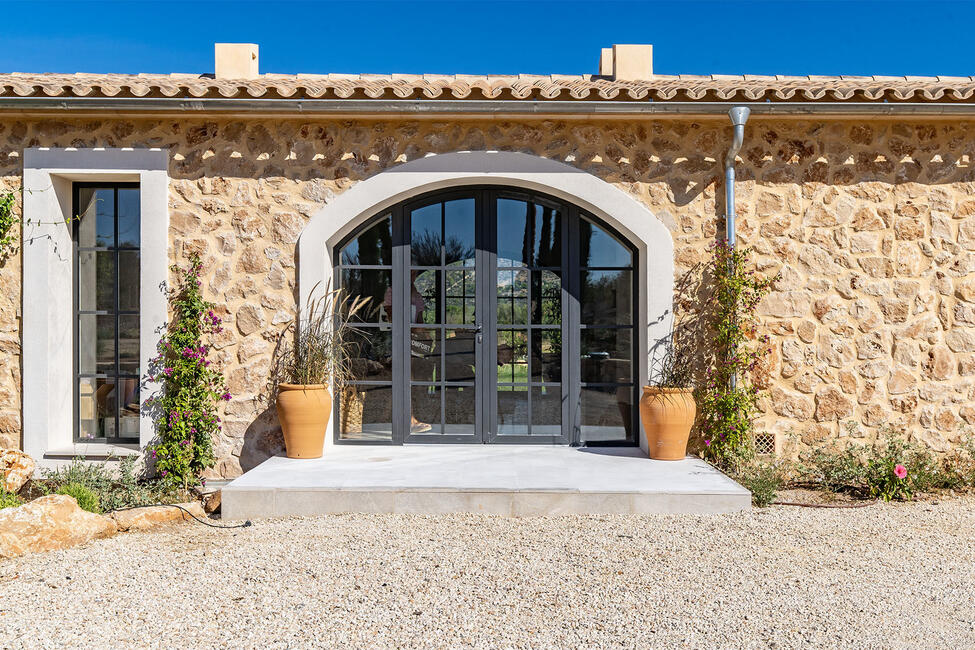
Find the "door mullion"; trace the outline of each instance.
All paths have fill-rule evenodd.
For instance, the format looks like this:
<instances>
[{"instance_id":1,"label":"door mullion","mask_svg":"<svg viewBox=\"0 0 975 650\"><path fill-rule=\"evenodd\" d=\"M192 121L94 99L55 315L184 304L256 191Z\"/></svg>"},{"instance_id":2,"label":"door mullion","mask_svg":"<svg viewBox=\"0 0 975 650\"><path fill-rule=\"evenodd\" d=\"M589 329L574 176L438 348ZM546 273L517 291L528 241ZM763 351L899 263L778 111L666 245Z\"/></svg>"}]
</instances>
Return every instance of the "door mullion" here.
<instances>
[{"instance_id":1,"label":"door mullion","mask_svg":"<svg viewBox=\"0 0 975 650\"><path fill-rule=\"evenodd\" d=\"M409 265L409 245L407 217L401 205L393 211L392 222L394 244L392 255L392 315L391 322L395 363L393 372L394 386L392 393L392 443L398 445L403 445L409 429L410 399L410 353L409 304L408 295L405 299L403 294L408 293Z\"/></svg>"},{"instance_id":2,"label":"door mullion","mask_svg":"<svg viewBox=\"0 0 975 650\"><path fill-rule=\"evenodd\" d=\"M570 445L582 445L580 432L581 398L580 314L579 297L580 287L578 251L579 247L579 220L578 211L573 205L567 209L567 218L562 230L565 236L562 257L563 279L562 305L563 373L563 435Z\"/></svg>"}]
</instances>

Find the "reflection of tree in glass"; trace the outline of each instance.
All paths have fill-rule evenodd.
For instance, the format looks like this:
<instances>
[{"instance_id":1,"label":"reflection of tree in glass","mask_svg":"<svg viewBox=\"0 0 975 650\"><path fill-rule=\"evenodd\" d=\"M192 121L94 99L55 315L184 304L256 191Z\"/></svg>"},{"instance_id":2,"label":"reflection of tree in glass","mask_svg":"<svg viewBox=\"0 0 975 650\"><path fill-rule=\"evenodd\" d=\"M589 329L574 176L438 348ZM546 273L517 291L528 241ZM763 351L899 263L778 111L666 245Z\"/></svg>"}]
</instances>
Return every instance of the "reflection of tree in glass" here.
<instances>
[{"instance_id":1,"label":"reflection of tree in glass","mask_svg":"<svg viewBox=\"0 0 975 650\"><path fill-rule=\"evenodd\" d=\"M439 233L424 231L421 235L414 234L411 244L411 252L416 266L441 266L441 239ZM460 259L465 260L473 258L473 248L456 237L449 237L443 244L447 259Z\"/></svg>"}]
</instances>

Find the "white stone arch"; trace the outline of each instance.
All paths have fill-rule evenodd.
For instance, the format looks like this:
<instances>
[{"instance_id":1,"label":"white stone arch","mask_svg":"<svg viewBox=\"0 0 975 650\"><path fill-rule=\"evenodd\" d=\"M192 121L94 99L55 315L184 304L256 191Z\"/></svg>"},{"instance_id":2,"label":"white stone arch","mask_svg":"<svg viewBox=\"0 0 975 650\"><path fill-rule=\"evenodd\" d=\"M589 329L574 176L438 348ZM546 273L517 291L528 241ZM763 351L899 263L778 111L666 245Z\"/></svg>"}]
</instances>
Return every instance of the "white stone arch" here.
<instances>
[{"instance_id":1,"label":"white stone arch","mask_svg":"<svg viewBox=\"0 0 975 650\"><path fill-rule=\"evenodd\" d=\"M524 153L479 151L432 155L390 168L351 187L313 215L299 237L297 280L300 307L332 281L334 261L332 255L337 244L365 221L386 209L410 198L435 190L472 185L492 185L511 186L535 190L563 199L594 215L614 228L637 248L639 281L638 322L646 325L646 337L637 337L640 379L648 376L652 356L658 353L670 332L673 314L674 271L673 262L673 242L670 231L642 204L616 187L591 174L560 162ZM325 444L333 444L331 425ZM641 434L640 445L646 446Z\"/></svg>"}]
</instances>

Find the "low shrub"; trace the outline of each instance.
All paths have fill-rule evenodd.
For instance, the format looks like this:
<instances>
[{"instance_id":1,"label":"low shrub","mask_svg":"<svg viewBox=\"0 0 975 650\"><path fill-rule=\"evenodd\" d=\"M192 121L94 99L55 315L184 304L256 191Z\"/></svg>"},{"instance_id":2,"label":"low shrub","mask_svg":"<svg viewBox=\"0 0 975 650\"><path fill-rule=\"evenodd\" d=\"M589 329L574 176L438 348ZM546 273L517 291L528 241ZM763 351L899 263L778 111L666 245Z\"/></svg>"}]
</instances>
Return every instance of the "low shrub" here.
<instances>
[{"instance_id":1,"label":"low shrub","mask_svg":"<svg viewBox=\"0 0 975 650\"><path fill-rule=\"evenodd\" d=\"M23 500L16 494L9 492L0 484L0 509L3 509L11 507L16 507L23 504Z\"/></svg>"},{"instance_id":2,"label":"low shrub","mask_svg":"<svg viewBox=\"0 0 975 650\"><path fill-rule=\"evenodd\" d=\"M787 481L786 473L780 463L755 463L741 468L734 478L752 493L752 501L755 506L766 507L772 504Z\"/></svg>"},{"instance_id":3,"label":"low shrub","mask_svg":"<svg viewBox=\"0 0 975 650\"><path fill-rule=\"evenodd\" d=\"M72 484L81 486L91 491L97 496L100 508L106 512L121 508L159 503L170 503L182 500L180 494L165 482L159 480L142 478L136 470L136 459L133 455L122 458L114 469L102 463L87 463L79 458L74 460L67 466L49 472L44 476L49 489L57 493L61 487Z\"/></svg>"},{"instance_id":4,"label":"low shrub","mask_svg":"<svg viewBox=\"0 0 975 650\"><path fill-rule=\"evenodd\" d=\"M58 487L56 494L70 496L74 498L82 510L98 514L102 512L99 501L99 496L92 490L79 483L68 483Z\"/></svg>"},{"instance_id":5,"label":"low shrub","mask_svg":"<svg viewBox=\"0 0 975 650\"><path fill-rule=\"evenodd\" d=\"M955 489L975 485L975 443L967 441L963 447L941 461L927 448L893 436L889 436L874 445L851 445L843 449L820 449L812 452L798 470L805 480L827 491L845 493L861 498L872 497L886 501L911 499L915 494L940 489Z\"/></svg>"}]
</instances>

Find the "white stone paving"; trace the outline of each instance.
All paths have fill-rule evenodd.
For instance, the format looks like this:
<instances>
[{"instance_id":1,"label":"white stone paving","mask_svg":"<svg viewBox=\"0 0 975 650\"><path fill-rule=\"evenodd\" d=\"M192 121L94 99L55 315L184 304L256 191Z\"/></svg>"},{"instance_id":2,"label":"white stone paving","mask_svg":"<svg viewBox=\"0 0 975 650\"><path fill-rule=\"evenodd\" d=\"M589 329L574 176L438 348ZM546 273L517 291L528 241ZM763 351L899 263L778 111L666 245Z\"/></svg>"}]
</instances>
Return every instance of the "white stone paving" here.
<instances>
[{"instance_id":1,"label":"white stone paving","mask_svg":"<svg viewBox=\"0 0 975 650\"><path fill-rule=\"evenodd\" d=\"M224 487L223 506L227 518L325 514L336 512L486 512L516 515L569 513L691 512L730 512L749 507L750 495L744 488L700 459L689 457L681 461L652 461L639 448L581 448L517 445L410 445L398 447L344 446L329 448L321 459L303 460L273 457Z\"/></svg>"}]
</instances>

